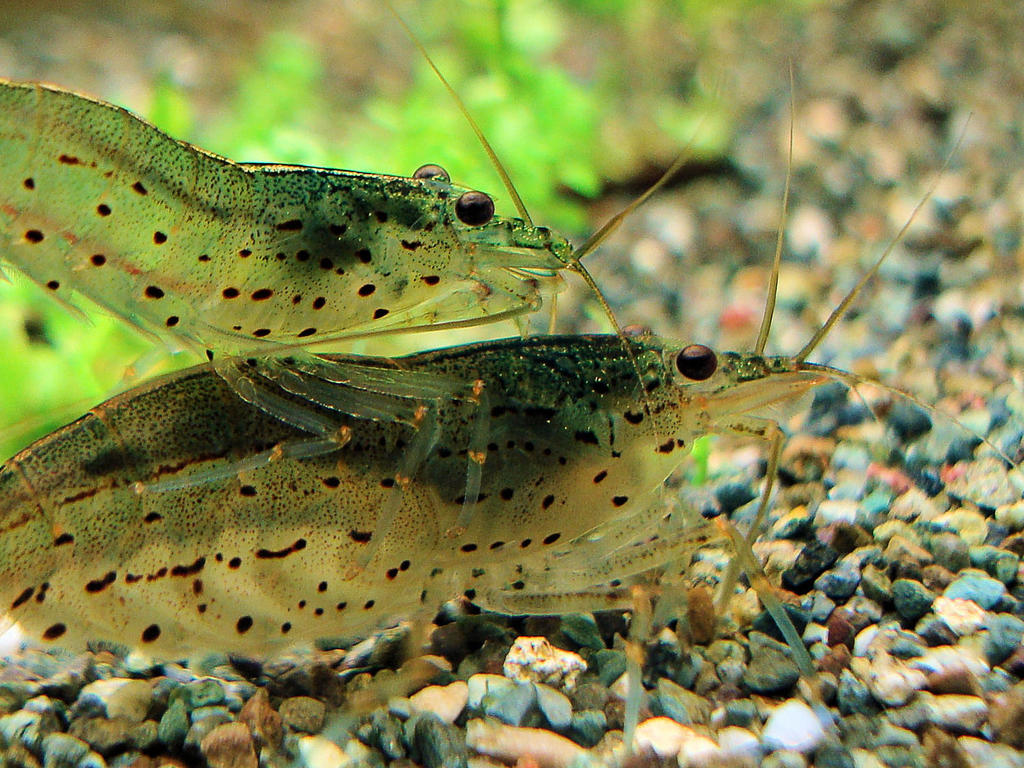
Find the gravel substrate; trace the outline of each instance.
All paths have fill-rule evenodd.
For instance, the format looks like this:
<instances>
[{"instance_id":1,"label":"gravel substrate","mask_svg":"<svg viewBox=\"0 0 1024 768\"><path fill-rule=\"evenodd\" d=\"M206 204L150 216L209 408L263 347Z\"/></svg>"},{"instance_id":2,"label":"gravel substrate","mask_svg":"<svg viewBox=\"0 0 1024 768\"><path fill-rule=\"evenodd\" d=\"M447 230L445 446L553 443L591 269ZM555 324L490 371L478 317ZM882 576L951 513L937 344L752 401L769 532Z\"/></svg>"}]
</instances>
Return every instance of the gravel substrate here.
<instances>
[{"instance_id":1,"label":"gravel substrate","mask_svg":"<svg viewBox=\"0 0 1024 768\"><path fill-rule=\"evenodd\" d=\"M405 630L391 630L351 648L310 651L270 660L214 657L187 668L98 652L70 659L25 649L0 666L0 737L6 766L61 768L208 764L214 768L302 765L542 766L641 765L873 768L880 766L1024 766L1024 479L1004 461L1024 457L1024 394L1021 390L1024 67L1023 18L1011 3L986 9L914 2L845 5L792 20L751 16L720 44L738 83L740 135L723 173L678 187L650 202L590 264L623 321L719 347L747 347L756 331L784 181L789 109L785 61L797 68L793 190L787 229L788 249L771 349L796 351L901 226L962 134L939 186L874 284L811 358L904 388L963 426L873 386L854 396L839 386L824 386L790 428L768 530L755 547L819 670L814 686L806 683L752 589L740 586L724 617L715 614L710 597L731 555L725 544L706 546L671 587L686 605L656 625L644 643L643 695L632 757L623 744L629 616L615 613L523 618L477 615L469 605L448 605L421 656L406 662ZM764 469L762 448L719 440L709 457L705 485L670 482L670 495L743 526L754 518ZM610 200L594 207L596 220L622 203ZM584 297L580 288L567 296L567 308Z\"/></svg>"}]
</instances>

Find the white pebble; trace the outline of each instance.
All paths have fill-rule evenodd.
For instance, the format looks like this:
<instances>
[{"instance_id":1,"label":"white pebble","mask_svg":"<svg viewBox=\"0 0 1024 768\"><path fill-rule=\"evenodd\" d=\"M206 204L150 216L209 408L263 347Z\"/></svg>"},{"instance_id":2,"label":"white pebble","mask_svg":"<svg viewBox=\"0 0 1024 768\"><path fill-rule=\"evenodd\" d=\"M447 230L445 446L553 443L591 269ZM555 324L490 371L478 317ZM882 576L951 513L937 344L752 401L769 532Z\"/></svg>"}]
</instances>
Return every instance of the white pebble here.
<instances>
[{"instance_id":1,"label":"white pebble","mask_svg":"<svg viewBox=\"0 0 1024 768\"><path fill-rule=\"evenodd\" d=\"M539 682L554 686L563 686L569 689L573 688L579 675L587 669L587 664L578 654L555 647L545 637L518 637L510 649L503 663L503 672L509 679L521 682Z\"/></svg>"},{"instance_id":2,"label":"white pebble","mask_svg":"<svg viewBox=\"0 0 1024 768\"><path fill-rule=\"evenodd\" d=\"M909 702L916 692L924 688L928 682L923 672L894 661L889 657L879 657L873 665L867 680L868 689L876 700L886 706L893 707L901 706Z\"/></svg>"},{"instance_id":3,"label":"white pebble","mask_svg":"<svg viewBox=\"0 0 1024 768\"><path fill-rule=\"evenodd\" d=\"M728 726L718 731L717 736L722 753L722 757L728 762L730 759L738 761L751 757L755 758L760 755L761 747L759 740L750 730L737 726Z\"/></svg>"},{"instance_id":4,"label":"white pebble","mask_svg":"<svg viewBox=\"0 0 1024 768\"><path fill-rule=\"evenodd\" d=\"M985 610L972 600L961 598L949 598L940 595L933 602L932 609L938 617L942 619L953 632L959 636L972 635L985 625L987 614Z\"/></svg>"},{"instance_id":5,"label":"white pebble","mask_svg":"<svg viewBox=\"0 0 1024 768\"><path fill-rule=\"evenodd\" d=\"M482 754L510 763L532 760L541 768L565 768L587 751L568 739L553 732L541 729L510 726L488 718L469 720L466 730L466 742L469 747Z\"/></svg>"},{"instance_id":6,"label":"white pebble","mask_svg":"<svg viewBox=\"0 0 1024 768\"><path fill-rule=\"evenodd\" d=\"M957 694L934 695L923 693L920 701L927 709L929 721L941 727L977 733L988 719L988 706L984 699L977 696Z\"/></svg>"},{"instance_id":7,"label":"white pebble","mask_svg":"<svg viewBox=\"0 0 1024 768\"><path fill-rule=\"evenodd\" d=\"M122 717L135 722L140 722L145 718L152 700L152 688L147 680L121 678L111 678L92 682L81 688L80 697L94 696L103 702L108 718Z\"/></svg>"},{"instance_id":8,"label":"white pebble","mask_svg":"<svg viewBox=\"0 0 1024 768\"><path fill-rule=\"evenodd\" d=\"M815 749L825 737L825 731L818 717L806 703L792 698L774 710L767 719L762 734L762 741L769 750L793 750L801 752L809 752Z\"/></svg>"},{"instance_id":9,"label":"white pebble","mask_svg":"<svg viewBox=\"0 0 1024 768\"><path fill-rule=\"evenodd\" d=\"M468 684L464 681L456 681L446 686L428 686L413 694L410 698L413 707L420 711L431 712L438 716L442 721L449 724L453 723L465 707L468 699Z\"/></svg>"},{"instance_id":10,"label":"white pebble","mask_svg":"<svg viewBox=\"0 0 1024 768\"><path fill-rule=\"evenodd\" d=\"M471 675L467 682L467 705L472 709L481 709L483 698L490 692L499 693L509 690L518 685L503 676L485 673Z\"/></svg>"},{"instance_id":11,"label":"white pebble","mask_svg":"<svg viewBox=\"0 0 1024 768\"><path fill-rule=\"evenodd\" d=\"M682 725L670 718L661 716L650 718L642 722L637 726L634 738L636 750L651 752L660 757L672 757L678 754L683 743L697 734L692 729Z\"/></svg>"},{"instance_id":12,"label":"white pebble","mask_svg":"<svg viewBox=\"0 0 1024 768\"><path fill-rule=\"evenodd\" d=\"M299 756L302 764L311 768L341 768L351 763L350 757L334 742L320 735L299 737L298 742Z\"/></svg>"}]
</instances>

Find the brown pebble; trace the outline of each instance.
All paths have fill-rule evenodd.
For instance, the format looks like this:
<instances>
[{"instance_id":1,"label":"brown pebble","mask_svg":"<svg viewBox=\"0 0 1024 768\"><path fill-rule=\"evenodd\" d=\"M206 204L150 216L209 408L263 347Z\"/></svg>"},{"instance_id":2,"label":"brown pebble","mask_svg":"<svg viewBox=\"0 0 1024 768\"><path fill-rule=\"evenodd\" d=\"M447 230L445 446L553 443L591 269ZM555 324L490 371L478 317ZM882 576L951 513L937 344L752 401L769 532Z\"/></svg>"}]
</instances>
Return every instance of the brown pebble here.
<instances>
[{"instance_id":1,"label":"brown pebble","mask_svg":"<svg viewBox=\"0 0 1024 768\"><path fill-rule=\"evenodd\" d=\"M314 698L306 696L298 696L283 700L279 707L279 712L283 722L295 730L313 734L319 733L323 727L326 710L324 703Z\"/></svg>"},{"instance_id":2,"label":"brown pebble","mask_svg":"<svg viewBox=\"0 0 1024 768\"><path fill-rule=\"evenodd\" d=\"M955 574L939 564L931 564L921 568L921 581L927 588L936 593L942 593L949 584L956 578Z\"/></svg>"},{"instance_id":3,"label":"brown pebble","mask_svg":"<svg viewBox=\"0 0 1024 768\"><path fill-rule=\"evenodd\" d=\"M200 750L210 768L258 768L258 761L249 729L240 721L218 725L201 740Z\"/></svg>"},{"instance_id":4,"label":"brown pebble","mask_svg":"<svg viewBox=\"0 0 1024 768\"><path fill-rule=\"evenodd\" d=\"M956 737L936 727L927 727L922 737L922 743L926 765L947 768L971 768L975 765L968 755L959 744Z\"/></svg>"},{"instance_id":5,"label":"brown pebble","mask_svg":"<svg viewBox=\"0 0 1024 768\"><path fill-rule=\"evenodd\" d=\"M989 709L989 721L993 728L997 740L1016 749L1024 749L1024 688L1019 684L1008 690L992 697Z\"/></svg>"},{"instance_id":6,"label":"brown pebble","mask_svg":"<svg viewBox=\"0 0 1024 768\"><path fill-rule=\"evenodd\" d=\"M839 611L833 611L830 615L826 623L828 632L827 639L828 646L846 645L852 648L854 637L854 628L851 622Z\"/></svg>"},{"instance_id":7,"label":"brown pebble","mask_svg":"<svg viewBox=\"0 0 1024 768\"><path fill-rule=\"evenodd\" d=\"M256 692L247 701L238 714L238 720L246 725L258 745L276 751L280 745L283 737L282 719L279 713L271 707L267 691L263 688L257 688Z\"/></svg>"},{"instance_id":8,"label":"brown pebble","mask_svg":"<svg viewBox=\"0 0 1024 768\"><path fill-rule=\"evenodd\" d=\"M983 697L983 692L977 678L965 666L955 666L927 676L927 688L935 694L961 694Z\"/></svg>"},{"instance_id":9,"label":"brown pebble","mask_svg":"<svg viewBox=\"0 0 1024 768\"><path fill-rule=\"evenodd\" d=\"M714 638L716 622L712 591L705 585L697 585L689 590L687 605L687 611L688 625L692 640L696 643L705 645L711 643Z\"/></svg>"},{"instance_id":10,"label":"brown pebble","mask_svg":"<svg viewBox=\"0 0 1024 768\"><path fill-rule=\"evenodd\" d=\"M816 666L819 671L830 673L838 677L843 670L849 667L852 656L850 649L845 645L842 644L831 647L828 653L816 662Z\"/></svg>"}]
</instances>

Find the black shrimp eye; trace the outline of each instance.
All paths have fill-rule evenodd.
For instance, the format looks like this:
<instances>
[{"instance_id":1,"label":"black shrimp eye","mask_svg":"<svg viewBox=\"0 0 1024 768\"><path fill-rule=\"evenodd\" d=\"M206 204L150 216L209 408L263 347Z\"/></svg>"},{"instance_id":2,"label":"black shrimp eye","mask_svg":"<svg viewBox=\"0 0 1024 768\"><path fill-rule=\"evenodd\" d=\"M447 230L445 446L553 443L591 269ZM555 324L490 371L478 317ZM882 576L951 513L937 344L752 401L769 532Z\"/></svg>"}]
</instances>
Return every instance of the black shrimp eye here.
<instances>
[{"instance_id":1,"label":"black shrimp eye","mask_svg":"<svg viewBox=\"0 0 1024 768\"><path fill-rule=\"evenodd\" d=\"M470 191L463 194L455 203L455 212L460 221L470 226L480 226L490 221L495 211L494 204L491 198L484 193L476 191Z\"/></svg>"},{"instance_id":2,"label":"black shrimp eye","mask_svg":"<svg viewBox=\"0 0 1024 768\"><path fill-rule=\"evenodd\" d=\"M435 164L426 164L421 166L413 173L412 178L417 179L428 179L435 180L447 183L450 179L448 172L440 166Z\"/></svg>"},{"instance_id":3,"label":"black shrimp eye","mask_svg":"<svg viewBox=\"0 0 1024 768\"><path fill-rule=\"evenodd\" d=\"M704 345L694 344L686 347L679 353L676 359L676 365L679 371L684 377L696 381L702 381L711 377L716 370L718 361L716 355L711 349Z\"/></svg>"}]
</instances>

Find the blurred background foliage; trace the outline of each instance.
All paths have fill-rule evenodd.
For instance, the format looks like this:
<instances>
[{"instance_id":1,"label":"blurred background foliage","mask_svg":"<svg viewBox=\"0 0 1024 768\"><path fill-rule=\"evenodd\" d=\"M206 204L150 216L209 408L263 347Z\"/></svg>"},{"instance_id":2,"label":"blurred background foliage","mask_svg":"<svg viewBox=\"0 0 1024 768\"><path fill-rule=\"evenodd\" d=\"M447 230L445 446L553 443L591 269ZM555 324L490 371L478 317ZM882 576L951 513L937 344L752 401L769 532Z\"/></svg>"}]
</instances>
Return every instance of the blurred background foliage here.
<instances>
[{"instance_id":1,"label":"blurred background foliage","mask_svg":"<svg viewBox=\"0 0 1024 768\"><path fill-rule=\"evenodd\" d=\"M464 118L396 19L380 4L369 2L181 2L0 4L0 74L16 79L43 79L127 106L173 135L237 160L309 164L406 175L425 162L440 163L461 183L493 193L503 213L513 213L506 194ZM768 20L807 13L812 0L703 2L696 0L428 0L398 8L463 99L508 168L534 219L581 241L591 228L588 203L613 189L641 192L685 147L697 163L715 163L728 155L736 124L736 95L745 86L730 79L728 54L737 20L760 14ZM166 349L80 301L82 313L71 313L16 274L0 286L0 452L4 457L140 377L193 360L171 360ZM773 71L769 79L784 89L784 75Z\"/></svg>"}]
</instances>

